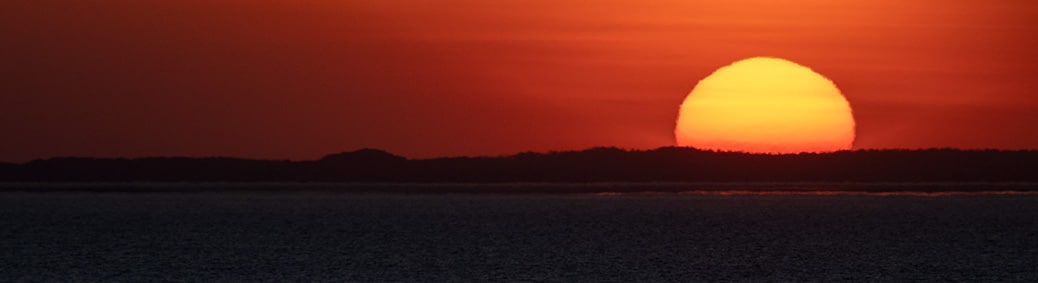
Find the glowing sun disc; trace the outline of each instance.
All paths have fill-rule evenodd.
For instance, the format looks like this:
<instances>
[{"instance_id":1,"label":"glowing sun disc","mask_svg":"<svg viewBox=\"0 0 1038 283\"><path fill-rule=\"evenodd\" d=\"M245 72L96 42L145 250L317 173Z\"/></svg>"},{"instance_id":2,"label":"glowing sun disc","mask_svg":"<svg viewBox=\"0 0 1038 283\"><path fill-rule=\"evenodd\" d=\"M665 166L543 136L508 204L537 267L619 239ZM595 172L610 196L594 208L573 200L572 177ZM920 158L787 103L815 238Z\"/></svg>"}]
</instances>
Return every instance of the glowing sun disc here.
<instances>
[{"instance_id":1,"label":"glowing sun disc","mask_svg":"<svg viewBox=\"0 0 1038 283\"><path fill-rule=\"evenodd\" d=\"M832 81L806 67L784 59L765 57L755 57L738 61L717 70L699 82L688 95L680 107L675 130L675 137L678 145L713 150L767 153L827 152L850 149L855 137L855 124L850 105Z\"/></svg>"}]
</instances>

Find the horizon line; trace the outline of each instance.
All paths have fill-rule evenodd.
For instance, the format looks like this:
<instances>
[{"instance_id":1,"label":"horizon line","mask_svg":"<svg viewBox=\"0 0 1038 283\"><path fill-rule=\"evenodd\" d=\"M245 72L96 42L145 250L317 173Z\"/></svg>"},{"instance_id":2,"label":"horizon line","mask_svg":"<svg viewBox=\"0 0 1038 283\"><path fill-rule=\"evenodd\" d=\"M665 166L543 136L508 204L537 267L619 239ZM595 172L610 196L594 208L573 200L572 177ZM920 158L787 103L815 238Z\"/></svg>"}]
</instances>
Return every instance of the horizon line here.
<instances>
[{"instance_id":1,"label":"horizon line","mask_svg":"<svg viewBox=\"0 0 1038 283\"><path fill-rule=\"evenodd\" d=\"M20 162L16 161L0 161L0 164L25 164L33 162L60 159L87 159L120 160L165 159L229 159L263 161L276 161L299 162L318 161L331 156L361 152L379 152L410 161L445 159L462 158L505 158L528 154L538 154L545 155L582 152L597 150L617 150L628 153L635 152L647 152L670 149L689 150L701 152L728 154L736 154L758 156L784 156L833 154L851 152L869 152L886 151L890 152L923 151L1000 152L1036 152L1038 148L1023 149L985 148L928 147L907 148L862 148L817 152L779 153L768 153L724 150L706 149L684 146L664 146L646 149L626 148L615 146L594 146L582 149L573 149L538 151L533 150L521 151L509 154L463 155L447 155L431 157L412 158L379 148L365 147L349 150L325 154L315 159L268 158L256 157L244 157L224 155L152 155L130 156L60 156L42 157Z\"/></svg>"}]
</instances>

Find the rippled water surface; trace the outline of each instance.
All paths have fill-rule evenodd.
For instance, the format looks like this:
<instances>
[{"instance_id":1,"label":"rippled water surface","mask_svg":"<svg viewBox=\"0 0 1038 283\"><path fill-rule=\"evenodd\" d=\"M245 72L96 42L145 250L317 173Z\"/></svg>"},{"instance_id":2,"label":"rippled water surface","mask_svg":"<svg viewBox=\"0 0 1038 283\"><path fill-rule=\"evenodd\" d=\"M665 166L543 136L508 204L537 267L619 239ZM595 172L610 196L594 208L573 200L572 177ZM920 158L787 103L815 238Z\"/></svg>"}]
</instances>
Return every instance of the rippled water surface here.
<instances>
[{"instance_id":1,"label":"rippled water surface","mask_svg":"<svg viewBox=\"0 0 1038 283\"><path fill-rule=\"evenodd\" d=\"M645 195L584 194L568 195L405 195L310 193L238 193L163 193L141 194L99 193L0 193L0 281L155 281L511 281L515 280L580 281L824 280L897 280L1038 281L1038 195L933 195L667 194Z\"/></svg>"}]
</instances>

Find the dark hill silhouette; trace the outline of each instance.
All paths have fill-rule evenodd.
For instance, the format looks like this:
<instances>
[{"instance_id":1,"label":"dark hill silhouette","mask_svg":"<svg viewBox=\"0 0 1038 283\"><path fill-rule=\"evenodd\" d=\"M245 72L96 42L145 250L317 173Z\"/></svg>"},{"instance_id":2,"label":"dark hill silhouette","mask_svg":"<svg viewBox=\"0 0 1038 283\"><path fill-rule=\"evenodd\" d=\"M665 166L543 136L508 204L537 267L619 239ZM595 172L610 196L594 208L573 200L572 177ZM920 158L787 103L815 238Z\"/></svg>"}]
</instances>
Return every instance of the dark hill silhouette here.
<instances>
[{"instance_id":1,"label":"dark hill silhouette","mask_svg":"<svg viewBox=\"0 0 1038 283\"><path fill-rule=\"evenodd\" d=\"M326 163L363 163L388 164L406 161L406 158L392 154L382 150L366 148L350 152L345 152L327 155L318 160L319 162Z\"/></svg>"},{"instance_id":2,"label":"dark hill silhouette","mask_svg":"<svg viewBox=\"0 0 1038 283\"><path fill-rule=\"evenodd\" d=\"M687 148L667 147L651 150L629 150L601 147L586 150L541 153L529 152L499 157L459 157L411 160L379 150L366 149L329 155L315 161L258 160L232 158L187 158L177 157L128 159L78 158L57 158L37 160L22 164L0 164L0 181L7 182L345 182L414 183L563 182L576 183L599 182L1038 182L1038 151L965 150L949 149L903 150L870 150L774 155L706 151Z\"/></svg>"},{"instance_id":3,"label":"dark hill silhouette","mask_svg":"<svg viewBox=\"0 0 1038 283\"><path fill-rule=\"evenodd\" d=\"M0 162L0 180L10 179L15 177L18 175L18 171L19 167L18 164L10 163Z\"/></svg>"},{"instance_id":4,"label":"dark hill silhouette","mask_svg":"<svg viewBox=\"0 0 1038 283\"><path fill-rule=\"evenodd\" d=\"M402 171L407 164L407 159L403 157L394 155L385 151L374 149L362 149L355 151L328 155L315 162L306 162L302 164L302 171L310 177L302 180L315 181L340 181L363 182L391 181L407 173Z\"/></svg>"}]
</instances>

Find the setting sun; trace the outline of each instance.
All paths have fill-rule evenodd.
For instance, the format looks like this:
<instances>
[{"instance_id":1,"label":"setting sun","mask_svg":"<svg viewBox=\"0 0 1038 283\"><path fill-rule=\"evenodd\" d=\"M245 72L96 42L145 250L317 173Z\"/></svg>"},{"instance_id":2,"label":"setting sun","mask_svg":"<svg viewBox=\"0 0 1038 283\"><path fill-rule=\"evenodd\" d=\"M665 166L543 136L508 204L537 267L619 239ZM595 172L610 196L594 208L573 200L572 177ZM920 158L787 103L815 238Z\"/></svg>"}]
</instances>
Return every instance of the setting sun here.
<instances>
[{"instance_id":1,"label":"setting sun","mask_svg":"<svg viewBox=\"0 0 1038 283\"><path fill-rule=\"evenodd\" d=\"M825 152L850 149L855 137L855 123L849 104L832 81L806 67L784 59L764 57L755 57L735 62L717 70L697 84L681 105L675 132L677 145L713 150L769 153Z\"/></svg>"}]
</instances>

